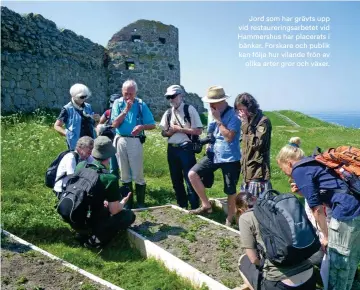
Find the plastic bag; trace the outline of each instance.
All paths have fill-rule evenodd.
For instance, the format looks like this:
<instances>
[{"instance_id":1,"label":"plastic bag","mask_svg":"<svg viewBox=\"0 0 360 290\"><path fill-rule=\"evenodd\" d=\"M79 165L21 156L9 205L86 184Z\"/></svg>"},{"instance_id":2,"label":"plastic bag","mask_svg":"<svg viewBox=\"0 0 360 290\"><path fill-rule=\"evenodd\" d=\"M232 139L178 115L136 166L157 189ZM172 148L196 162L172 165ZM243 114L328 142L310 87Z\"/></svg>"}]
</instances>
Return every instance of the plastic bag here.
<instances>
[{"instance_id":1,"label":"plastic bag","mask_svg":"<svg viewBox=\"0 0 360 290\"><path fill-rule=\"evenodd\" d=\"M330 259L328 254L325 254L323 257L323 259L321 265L320 272L324 287L323 290L327 290L328 288L329 273L330 263Z\"/></svg>"}]
</instances>

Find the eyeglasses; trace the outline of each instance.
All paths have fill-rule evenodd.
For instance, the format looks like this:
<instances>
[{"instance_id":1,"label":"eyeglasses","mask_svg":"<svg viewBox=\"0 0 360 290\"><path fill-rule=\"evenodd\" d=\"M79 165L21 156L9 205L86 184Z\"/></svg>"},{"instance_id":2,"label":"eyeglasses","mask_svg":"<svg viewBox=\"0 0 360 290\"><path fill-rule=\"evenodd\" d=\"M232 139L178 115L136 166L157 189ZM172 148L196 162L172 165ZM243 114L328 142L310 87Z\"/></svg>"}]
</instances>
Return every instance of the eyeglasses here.
<instances>
[{"instance_id":1,"label":"eyeglasses","mask_svg":"<svg viewBox=\"0 0 360 290\"><path fill-rule=\"evenodd\" d=\"M176 95L166 96L166 98L167 100L174 99L178 96L178 94L174 94Z\"/></svg>"},{"instance_id":2,"label":"eyeglasses","mask_svg":"<svg viewBox=\"0 0 360 290\"><path fill-rule=\"evenodd\" d=\"M81 96L78 98L82 99L86 99L88 97L86 96Z\"/></svg>"}]
</instances>

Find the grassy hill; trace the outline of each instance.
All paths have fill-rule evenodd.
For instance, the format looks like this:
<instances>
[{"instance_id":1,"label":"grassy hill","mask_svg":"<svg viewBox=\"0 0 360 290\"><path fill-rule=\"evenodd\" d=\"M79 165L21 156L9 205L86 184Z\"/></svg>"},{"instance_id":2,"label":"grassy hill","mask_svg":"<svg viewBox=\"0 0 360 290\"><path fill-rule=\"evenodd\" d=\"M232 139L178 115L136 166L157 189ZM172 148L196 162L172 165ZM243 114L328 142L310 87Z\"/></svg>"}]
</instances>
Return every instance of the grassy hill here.
<instances>
[{"instance_id":1,"label":"grassy hill","mask_svg":"<svg viewBox=\"0 0 360 290\"><path fill-rule=\"evenodd\" d=\"M161 264L154 260L144 260L137 251L131 249L124 235L119 235L117 239L99 254L82 248L75 241L68 225L61 221L54 209L55 201L54 193L43 185L43 178L45 170L58 153L66 149L64 139L53 130L52 125L55 120L55 115L38 111L29 116L25 116L20 114L2 117L1 129L2 165L1 169L2 183L2 228L33 243L38 246L86 270L126 289L193 289L189 282L182 279L166 270ZM317 145L324 148L350 144L360 148L360 129L349 129L329 124L294 111L280 111L279 113L296 122L301 127L295 127L275 112L265 112L271 119L273 127L271 155L272 175L272 181L274 188L284 192L289 192L289 185L286 177L276 165L275 158L281 147L285 145L291 136L298 136L302 138L302 147L309 155ZM167 203L176 203L170 179L166 156L166 141L157 129L148 133L148 137L145 146L145 174L148 186L146 201L149 206L161 205ZM208 191L208 195L214 197L224 197L221 172L216 172L214 187ZM222 215L216 219L223 219Z\"/></svg>"}]
</instances>

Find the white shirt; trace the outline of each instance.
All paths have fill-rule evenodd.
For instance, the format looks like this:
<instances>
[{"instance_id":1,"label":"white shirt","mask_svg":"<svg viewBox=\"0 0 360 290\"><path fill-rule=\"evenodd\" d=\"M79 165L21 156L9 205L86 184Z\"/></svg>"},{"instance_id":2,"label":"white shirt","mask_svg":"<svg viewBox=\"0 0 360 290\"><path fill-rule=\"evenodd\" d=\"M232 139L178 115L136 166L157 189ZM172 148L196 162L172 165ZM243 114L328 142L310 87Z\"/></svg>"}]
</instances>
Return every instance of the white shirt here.
<instances>
[{"instance_id":1,"label":"white shirt","mask_svg":"<svg viewBox=\"0 0 360 290\"><path fill-rule=\"evenodd\" d=\"M191 121L191 125L184 120L185 115L184 110L184 104L183 101L177 109L173 107L171 108L172 112L170 121L170 125L179 125L184 128L202 128L203 126L199 115L195 108L191 105L189 105L189 114ZM168 138L168 143L173 144L180 144L185 142L190 141L188 136L184 133L177 132ZM169 125L167 122L167 110L162 117L159 127L163 130L167 131L169 129ZM179 122L182 124L180 125ZM176 113L176 118L175 116Z\"/></svg>"},{"instance_id":2,"label":"white shirt","mask_svg":"<svg viewBox=\"0 0 360 290\"><path fill-rule=\"evenodd\" d=\"M77 163L74 155L73 152L69 152L63 157L58 166L56 176L56 180L66 172L66 176L57 181L53 189L57 192L62 192L62 186L66 184L69 178L69 175L74 173ZM91 156L90 155L86 161L90 163L95 159Z\"/></svg>"}]
</instances>

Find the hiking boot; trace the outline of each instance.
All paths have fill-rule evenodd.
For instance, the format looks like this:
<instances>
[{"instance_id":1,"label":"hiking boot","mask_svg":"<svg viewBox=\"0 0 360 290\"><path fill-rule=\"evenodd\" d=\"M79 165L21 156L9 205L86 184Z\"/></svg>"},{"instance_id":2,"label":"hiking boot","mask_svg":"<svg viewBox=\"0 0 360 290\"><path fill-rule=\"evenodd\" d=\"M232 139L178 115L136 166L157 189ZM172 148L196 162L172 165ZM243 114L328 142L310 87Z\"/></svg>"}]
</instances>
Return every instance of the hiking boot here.
<instances>
[{"instance_id":1,"label":"hiking boot","mask_svg":"<svg viewBox=\"0 0 360 290\"><path fill-rule=\"evenodd\" d=\"M145 202L145 196L146 188L146 184L141 185L139 184L135 184L136 191L137 205L138 208L144 208L146 207Z\"/></svg>"},{"instance_id":2,"label":"hiking boot","mask_svg":"<svg viewBox=\"0 0 360 290\"><path fill-rule=\"evenodd\" d=\"M83 243L84 247L89 248L93 248L98 249L102 247L102 244L98 238L94 235L92 236L88 239L88 240Z\"/></svg>"}]
</instances>

